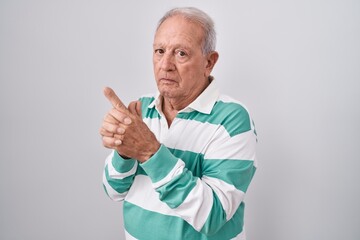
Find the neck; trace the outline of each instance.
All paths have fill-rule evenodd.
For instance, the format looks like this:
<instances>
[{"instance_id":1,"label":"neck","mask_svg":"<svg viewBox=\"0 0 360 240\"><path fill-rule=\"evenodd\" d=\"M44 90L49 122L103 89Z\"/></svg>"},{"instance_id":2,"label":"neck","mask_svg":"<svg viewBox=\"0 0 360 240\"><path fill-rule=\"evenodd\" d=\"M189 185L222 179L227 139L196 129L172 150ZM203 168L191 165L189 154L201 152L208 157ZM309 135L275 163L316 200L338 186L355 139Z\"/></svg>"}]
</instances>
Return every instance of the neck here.
<instances>
[{"instance_id":1,"label":"neck","mask_svg":"<svg viewBox=\"0 0 360 240\"><path fill-rule=\"evenodd\" d=\"M168 100L163 97L162 102L162 111L167 121L169 127L176 116L179 110L182 110L176 108L172 105L171 101Z\"/></svg>"},{"instance_id":2,"label":"neck","mask_svg":"<svg viewBox=\"0 0 360 240\"><path fill-rule=\"evenodd\" d=\"M176 116L178 112L186 107L191 103L207 88L210 83L211 79L208 80L210 81L206 81L204 85L197 90L199 91L194 91L193 94L184 96L185 97L177 98L171 98L164 96L162 96L162 111L166 118L169 126L170 126L173 120Z\"/></svg>"}]
</instances>

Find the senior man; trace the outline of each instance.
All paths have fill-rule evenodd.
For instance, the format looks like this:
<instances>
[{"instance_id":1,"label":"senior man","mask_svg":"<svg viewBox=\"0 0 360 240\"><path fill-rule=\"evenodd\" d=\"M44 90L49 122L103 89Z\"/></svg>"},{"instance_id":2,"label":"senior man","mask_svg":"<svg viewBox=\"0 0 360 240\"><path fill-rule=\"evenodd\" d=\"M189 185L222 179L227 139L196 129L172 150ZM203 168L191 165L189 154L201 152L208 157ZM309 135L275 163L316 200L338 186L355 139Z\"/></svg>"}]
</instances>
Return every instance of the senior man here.
<instances>
[{"instance_id":1,"label":"senior man","mask_svg":"<svg viewBox=\"0 0 360 240\"><path fill-rule=\"evenodd\" d=\"M256 170L255 157L256 134L253 123L245 107L233 99L218 92L211 72L218 59L218 54L215 50L216 37L213 22L207 14L195 8L175 8L166 13L159 23L155 33L153 48L153 65L158 93L150 96L145 96L125 107L111 88L105 88L104 93L113 106L104 118L100 132L104 146L113 150L106 160L103 181L105 190L109 197L116 201L123 201L123 214L126 239L173 240L224 239L245 239L244 222L244 195Z\"/></svg>"}]
</instances>

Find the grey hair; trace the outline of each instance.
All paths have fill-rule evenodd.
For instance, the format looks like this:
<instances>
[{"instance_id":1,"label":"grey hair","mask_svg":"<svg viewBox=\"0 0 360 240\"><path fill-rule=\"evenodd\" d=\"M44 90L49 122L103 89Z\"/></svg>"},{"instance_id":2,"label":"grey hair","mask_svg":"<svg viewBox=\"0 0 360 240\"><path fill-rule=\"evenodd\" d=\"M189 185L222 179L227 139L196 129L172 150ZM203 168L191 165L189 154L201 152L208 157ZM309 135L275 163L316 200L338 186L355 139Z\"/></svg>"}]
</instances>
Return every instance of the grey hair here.
<instances>
[{"instance_id":1,"label":"grey hair","mask_svg":"<svg viewBox=\"0 0 360 240\"><path fill-rule=\"evenodd\" d=\"M203 54L207 54L215 50L216 46L216 34L215 30L214 23L210 16L204 12L196 8L192 7L184 7L182 8L174 8L165 13L165 14L159 21L156 30L157 31L163 22L167 19L174 16L179 15L183 17L187 20L194 23L199 24L202 28L204 33L204 37L202 45L202 50Z\"/></svg>"}]
</instances>

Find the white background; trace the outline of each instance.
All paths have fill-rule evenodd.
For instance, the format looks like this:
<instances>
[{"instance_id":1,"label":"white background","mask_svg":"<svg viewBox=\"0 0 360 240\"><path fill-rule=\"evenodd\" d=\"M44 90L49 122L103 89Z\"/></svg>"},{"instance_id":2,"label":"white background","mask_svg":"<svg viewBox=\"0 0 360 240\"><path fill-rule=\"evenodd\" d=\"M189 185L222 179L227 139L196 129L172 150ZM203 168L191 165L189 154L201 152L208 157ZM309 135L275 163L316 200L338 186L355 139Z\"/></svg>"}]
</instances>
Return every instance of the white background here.
<instances>
[{"instance_id":1,"label":"white background","mask_svg":"<svg viewBox=\"0 0 360 240\"><path fill-rule=\"evenodd\" d=\"M356 240L360 238L359 136L360 110L360 2L355 0L242 1L174 1L56 0L0 0L0 193L0 239L123 239L121 204L110 201L102 190L102 169L108 150L102 147L98 131L103 117L110 106L101 93L104 86L112 86L126 103L156 89L152 71L152 40L156 22L168 9L178 6L198 6L214 18L218 35L219 61L213 72L222 91L242 101L249 109L255 121L259 138L258 150L259 168L249 189L246 201L246 224L248 240L330 240L347 239Z\"/></svg>"}]
</instances>

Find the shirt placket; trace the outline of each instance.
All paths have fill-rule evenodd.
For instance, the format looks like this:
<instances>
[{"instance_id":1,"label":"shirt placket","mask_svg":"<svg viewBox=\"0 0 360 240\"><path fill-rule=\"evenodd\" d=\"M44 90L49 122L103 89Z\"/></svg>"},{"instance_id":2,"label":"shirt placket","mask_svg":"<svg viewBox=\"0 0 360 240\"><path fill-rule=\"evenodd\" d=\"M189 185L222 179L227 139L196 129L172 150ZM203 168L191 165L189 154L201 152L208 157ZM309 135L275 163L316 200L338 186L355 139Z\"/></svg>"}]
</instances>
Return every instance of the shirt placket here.
<instances>
[{"instance_id":1,"label":"shirt placket","mask_svg":"<svg viewBox=\"0 0 360 240\"><path fill-rule=\"evenodd\" d=\"M166 143L166 140L170 130L168 126L167 119L166 121L165 115L164 117L162 113L161 115L160 122L160 139L159 139L161 143Z\"/></svg>"}]
</instances>

